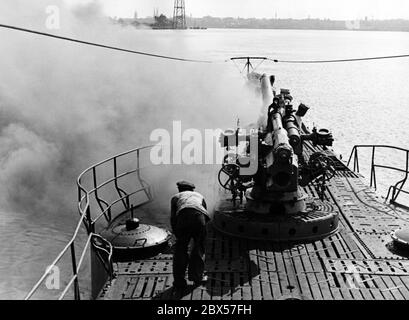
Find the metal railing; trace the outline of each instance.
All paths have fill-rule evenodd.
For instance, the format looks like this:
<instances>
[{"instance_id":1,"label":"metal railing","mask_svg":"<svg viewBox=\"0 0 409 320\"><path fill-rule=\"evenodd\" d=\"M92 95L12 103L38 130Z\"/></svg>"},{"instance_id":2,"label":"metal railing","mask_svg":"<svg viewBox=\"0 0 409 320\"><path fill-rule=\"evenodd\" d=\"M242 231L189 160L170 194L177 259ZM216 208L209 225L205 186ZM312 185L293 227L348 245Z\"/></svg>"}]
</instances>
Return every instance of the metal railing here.
<instances>
[{"instance_id":1,"label":"metal railing","mask_svg":"<svg viewBox=\"0 0 409 320\"><path fill-rule=\"evenodd\" d=\"M53 269L57 266L68 253L71 259L72 275L69 279L58 298L60 300L64 299L71 288L73 288L73 295L75 300L80 300L81 296L79 276L80 269L83 265L86 253L89 249L93 251L103 266L108 277L112 279L113 275L112 256L112 248L111 244L96 233L95 224L105 217L105 227L116 217L129 210L135 208L152 201L152 196L150 186L141 176L141 155L142 152L150 150L151 146L147 146L128 151L117 155L100 162L92 166L81 173L77 180L78 194L78 209L80 217L75 229L73 235L64 248L58 255L26 296L25 300L33 298L40 290ZM77 263L76 244L80 243L79 235L82 223L84 224L88 235ZM102 189L109 186L114 189L118 197L112 201L105 200L101 194ZM120 182L125 178L133 175L137 175L131 190L126 191ZM98 171L102 171L103 167L112 169L111 176L101 181ZM118 164L119 160L123 161L128 160L127 165L134 168L121 172ZM131 202L131 197L143 193L145 200L139 200L135 203ZM113 209L118 205L122 205L118 211ZM86 181L91 187L87 188Z\"/></svg>"},{"instance_id":2,"label":"metal railing","mask_svg":"<svg viewBox=\"0 0 409 320\"><path fill-rule=\"evenodd\" d=\"M380 168L400 172L404 174L403 178L394 184L389 186L385 201L388 201L393 204L397 204L397 200L398 196L402 193L409 194L409 192L403 189L408 179L409 171L409 150L402 148L393 146L385 145L355 145L352 150L347 164L349 166L353 159L353 170L359 173L360 169L359 164L359 158L358 149L370 149L371 151L370 183L370 187L377 188L376 168ZM385 149L397 151L404 153L405 157L405 168L400 168L387 164L389 165L380 164L376 162L376 155L378 149Z\"/></svg>"}]
</instances>

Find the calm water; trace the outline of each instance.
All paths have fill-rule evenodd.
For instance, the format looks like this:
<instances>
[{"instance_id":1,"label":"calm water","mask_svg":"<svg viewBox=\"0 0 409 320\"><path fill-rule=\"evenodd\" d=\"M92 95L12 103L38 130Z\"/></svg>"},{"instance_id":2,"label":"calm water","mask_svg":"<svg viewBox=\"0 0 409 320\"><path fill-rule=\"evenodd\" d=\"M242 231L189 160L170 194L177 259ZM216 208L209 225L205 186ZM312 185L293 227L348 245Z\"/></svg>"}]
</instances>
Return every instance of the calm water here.
<instances>
[{"instance_id":1,"label":"calm water","mask_svg":"<svg viewBox=\"0 0 409 320\"><path fill-rule=\"evenodd\" d=\"M332 129L335 139L335 149L346 158L355 144L372 143L390 144L409 148L409 82L407 78L409 71L409 59L396 59L379 61L309 65L303 64L279 64L265 63L259 70L277 75L276 88L290 88L296 102L304 102L310 106L307 122L318 124ZM257 55L289 60L330 59L403 54L409 52L409 33L328 31L266 30L210 30L191 30L184 32L160 31L141 31L163 43L162 51L176 43L185 46L191 56L219 60L240 55ZM0 298L21 299L29 289L69 238L77 218L74 202L72 212L23 214L16 212L2 212L0 222L1 261L0 266ZM390 154L390 163L399 165L401 160L400 154ZM394 182L397 176L385 174L383 185ZM233 78L239 75L232 64L227 70ZM381 155L381 159L386 159L386 155Z\"/></svg>"}]
</instances>

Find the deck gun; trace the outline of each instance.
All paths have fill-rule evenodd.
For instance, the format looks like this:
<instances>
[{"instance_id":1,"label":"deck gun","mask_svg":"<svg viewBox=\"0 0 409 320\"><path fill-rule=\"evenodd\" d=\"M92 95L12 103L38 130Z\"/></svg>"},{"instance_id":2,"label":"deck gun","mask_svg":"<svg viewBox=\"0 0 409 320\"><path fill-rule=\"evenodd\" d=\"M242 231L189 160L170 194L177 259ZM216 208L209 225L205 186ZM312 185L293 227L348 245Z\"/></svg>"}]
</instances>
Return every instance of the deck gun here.
<instances>
[{"instance_id":1,"label":"deck gun","mask_svg":"<svg viewBox=\"0 0 409 320\"><path fill-rule=\"evenodd\" d=\"M302 119L309 109L306 105L300 104L297 111L293 110L292 97L288 89L281 89L279 93L273 92L274 77L265 75L253 74L252 79L259 79L261 88L263 107L267 114L262 116L257 128L244 133L244 129L226 130L220 138L221 145L228 151L225 158L218 176L220 184L232 193L234 203L238 197L241 204L245 194L247 210L259 213L277 212L288 213L304 211L304 196L300 187L305 186L314 181L319 181L324 186L320 189L325 190L325 184L335 173L333 161L322 152L315 153L306 161L303 148L307 141L316 146L322 146L323 150L328 146L332 146L333 138L330 130L313 128L312 132L307 132L302 123ZM253 174L243 174L244 169L252 159L257 161L257 171ZM256 155L249 145L255 142L257 142ZM239 145L244 143L245 147L240 150Z\"/></svg>"}]
</instances>

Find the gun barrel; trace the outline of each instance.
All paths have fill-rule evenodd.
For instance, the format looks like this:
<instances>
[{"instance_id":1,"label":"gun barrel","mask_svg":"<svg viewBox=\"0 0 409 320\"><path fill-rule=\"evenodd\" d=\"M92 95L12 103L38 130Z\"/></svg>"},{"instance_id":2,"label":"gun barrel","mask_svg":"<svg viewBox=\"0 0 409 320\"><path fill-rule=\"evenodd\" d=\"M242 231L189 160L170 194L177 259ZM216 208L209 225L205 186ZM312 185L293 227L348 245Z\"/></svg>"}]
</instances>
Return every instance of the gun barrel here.
<instances>
[{"instance_id":1,"label":"gun barrel","mask_svg":"<svg viewBox=\"0 0 409 320\"><path fill-rule=\"evenodd\" d=\"M262 93L263 105L267 107L271 105L274 97L272 88L269 76L267 74L263 74L261 77L261 89Z\"/></svg>"},{"instance_id":2,"label":"gun barrel","mask_svg":"<svg viewBox=\"0 0 409 320\"><path fill-rule=\"evenodd\" d=\"M270 121L272 122L273 138L273 153L275 158L279 162L286 162L290 159L292 152L291 146L290 145L287 131L284 128L282 122L282 117L280 112L274 112L270 117Z\"/></svg>"},{"instance_id":3,"label":"gun barrel","mask_svg":"<svg viewBox=\"0 0 409 320\"><path fill-rule=\"evenodd\" d=\"M261 127L265 128L266 120L266 115L268 114L268 110L273 101L274 97L274 96L269 76L265 74L262 74L260 78L261 87L262 99L262 107L260 117L258 123L259 127Z\"/></svg>"}]
</instances>

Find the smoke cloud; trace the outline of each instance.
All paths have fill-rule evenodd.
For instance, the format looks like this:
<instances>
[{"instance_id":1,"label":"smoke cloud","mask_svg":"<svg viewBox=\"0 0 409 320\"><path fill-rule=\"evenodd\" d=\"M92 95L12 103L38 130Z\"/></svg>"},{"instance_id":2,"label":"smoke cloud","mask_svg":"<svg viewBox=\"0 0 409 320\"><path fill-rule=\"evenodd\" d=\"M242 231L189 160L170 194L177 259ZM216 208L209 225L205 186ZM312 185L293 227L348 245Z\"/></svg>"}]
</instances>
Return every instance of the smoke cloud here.
<instances>
[{"instance_id":1,"label":"smoke cloud","mask_svg":"<svg viewBox=\"0 0 409 320\"><path fill-rule=\"evenodd\" d=\"M249 93L244 90L240 77L233 76L223 64L196 64L155 59L80 45L9 30L1 29L0 90L0 207L6 210L31 213L70 214L75 211L76 195L75 179L82 170L94 163L120 152L149 143L150 132L158 127L171 130L172 120L181 120L184 128L223 128L234 126L238 114L250 120ZM96 1L74 6L62 1L54 1L60 10L60 29L51 31L45 28L47 1L12 0L0 2L1 21L46 32L54 32L61 35L139 50L182 57L205 58L200 52L203 48L189 48L183 33L142 30L116 25L103 15L101 5ZM174 189L174 179L199 179L199 185L211 189L213 182L203 177L203 169L197 170L193 167L178 166L169 170L174 174L170 177L156 177L167 191L161 193L164 201Z\"/></svg>"}]
</instances>

